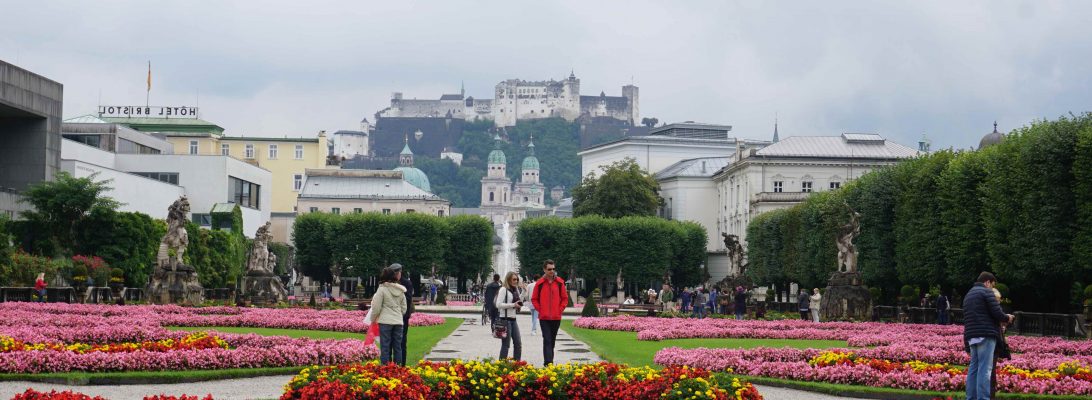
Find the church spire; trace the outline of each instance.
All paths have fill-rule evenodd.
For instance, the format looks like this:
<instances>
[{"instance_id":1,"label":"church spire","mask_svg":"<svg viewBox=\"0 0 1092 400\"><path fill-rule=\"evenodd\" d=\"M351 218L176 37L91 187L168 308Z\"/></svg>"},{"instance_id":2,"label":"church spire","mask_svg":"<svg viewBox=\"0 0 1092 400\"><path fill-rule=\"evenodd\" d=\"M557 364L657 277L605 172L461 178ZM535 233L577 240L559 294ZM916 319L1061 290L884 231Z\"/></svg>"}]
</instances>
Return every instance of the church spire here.
<instances>
[{"instance_id":1,"label":"church spire","mask_svg":"<svg viewBox=\"0 0 1092 400\"><path fill-rule=\"evenodd\" d=\"M530 134L528 148L528 153L531 157L535 155L535 146L533 142L533 134Z\"/></svg>"},{"instance_id":2,"label":"church spire","mask_svg":"<svg viewBox=\"0 0 1092 400\"><path fill-rule=\"evenodd\" d=\"M408 143L408 133L404 137L404 147L400 154L399 160L401 166L412 167L413 165L413 154Z\"/></svg>"},{"instance_id":3,"label":"church spire","mask_svg":"<svg viewBox=\"0 0 1092 400\"><path fill-rule=\"evenodd\" d=\"M778 124L776 116L775 118L775 128L772 141L773 143L777 143L779 141Z\"/></svg>"}]
</instances>

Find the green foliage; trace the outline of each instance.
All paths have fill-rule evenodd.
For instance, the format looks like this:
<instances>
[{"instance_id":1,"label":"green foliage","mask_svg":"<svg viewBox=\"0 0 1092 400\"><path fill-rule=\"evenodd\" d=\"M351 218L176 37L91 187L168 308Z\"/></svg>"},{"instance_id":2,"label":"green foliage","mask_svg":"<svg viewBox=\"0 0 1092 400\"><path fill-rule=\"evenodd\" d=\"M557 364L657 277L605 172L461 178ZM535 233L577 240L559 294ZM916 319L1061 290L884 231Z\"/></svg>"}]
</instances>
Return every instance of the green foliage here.
<instances>
[{"instance_id":1,"label":"green foliage","mask_svg":"<svg viewBox=\"0 0 1092 400\"><path fill-rule=\"evenodd\" d=\"M276 262L274 272L277 275L286 275L295 267L294 250L290 245L283 243L273 242L268 244L269 251L276 255Z\"/></svg>"},{"instance_id":2,"label":"green foliage","mask_svg":"<svg viewBox=\"0 0 1092 400\"><path fill-rule=\"evenodd\" d=\"M202 229L192 222L187 222L186 227L189 237L189 243L183 256L185 264L193 266L197 271L199 281L204 288L214 288L233 287L244 272L248 247L248 241L243 235L228 231Z\"/></svg>"},{"instance_id":3,"label":"green foliage","mask_svg":"<svg viewBox=\"0 0 1092 400\"><path fill-rule=\"evenodd\" d=\"M597 288L592 291L591 296L588 296L581 312L581 317L599 317L599 310L596 304L596 298L600 296L600 292L598 288Z\"/></svg>"},{"instance_id":4,"label":"green foliage","mask_svg":"<svg viewBox=\"0 0 1092 400\"><path fill-rule=\"evenodd\" d=\"M296 250L296 260L303 274L315 280L323 282L332 282L332 275L330 269L333 263L330 245L326 242L327 234L336 215L318 212L298 215L294 223L293 240Z\"/></svg>"},{"instance_id":5,"label":"green foliage","mask_svg":"<svg viewBox=\"0 0 1092 400\"><path fill-rule=\"evenodd\" d=\"M15 237L12 232L14 225L6 215L0 215L0 271L2 271L9 266L11 256L14 252L16 248L14 239ZM4 283L4 276L0 275L0 284Z\"/></svg>"},{"instance_id":6,"label":"green foliage","mask_svg":"<svg viewBox=\"0 0 1092 400\"><path fill-rule=\"evenodd\" d=\"M575 216L598 215L610 218L617 218L627 216L653 216L663 202L658 193L660 189L658 182L647 172L643 170L631 157L601 168L601 174L589 173L578 186L572 189Z\"/></svg>"},{"instance_id":7,"label":"green foliage","mask_svg":"<svg viewBox=\"0 0 1092 400\"><path fill-rule=\"evenodd\" d=\"M21 212L21 216L30 224L34 226L40 237L35 239L45 242L33 249L36 254L51 256L60 255L71 256L80 245L77 227L88 218L93 211L100 209L114 210L119 206L118 202L104 195L108 191L113 190L109 185L110 180L95 182L95 174L84 178L75 178L66 172L58 172L53 181L44 181L31 186L23 193L25 201L33 206L33 210Z\"/></svg>"},{"instance_id":8,"label":"green foliage","mask_svg":"<svg viewBox=\"0 0 1092 400\"><path fill-rule=\"evenodd\" d=\"M900 298L902 303L914 306L918 305L917 301L920 296L920 289L912 285L906 284L901 287L900 292Z\"/></svg>"},{"instance_id":9,"label":"green foliage","mask_svg":"<svg viewBox=\"0 0 1092 400\"><path fill-rule=\"evenodd\" d=\"M54 260L47 257L33 255L19 250L17 250L10 255L8 262L0 265L0 281L3 285L18 286L33 286L39 273L45 273L47 281L57 274L65 264L63 260Z\"/></svg>"},{"instance_id":10,"label":"green foliage","mask_svg":"<svg viewBox=\"0 0 1092 400\"><path fill-rule=\"evenodd\" d=\"M130 287L145 287L156 262L155 258L160 241L166 230L166 225L161 221L154 220L146 214L131 212L119 212L101 208L92 211L89 217L79 228L80 244L76 252L83 254L99 256L113 267L121 269L124 273L126 285Z\"/></svg>"},{"instance_id":11,"label":"green foliage","mask_svg":"<svg viewBox=\"0 0 1092 400\"><path fill-rule=\"evenodd\" d=\"M1092 113L1033 123L1009 135L1001 143L976 152L936 152L873 171L837 191L816 193L795 208L758 215L748 227L749 274L759 284L797 282L810 287L827 272L835 249L833 238L847 214L835 206L844 201L860 213L861 234L856 239L859 269L866 284L881 289L881 303L891 303L900 295L891 289L907 285L938 290L966 290L980 271L991 271L1013 288L1012 301L1023 310L1063 311L1079 302L1079 291L1073 290L1073 283L1092 280Z\"/></svg>"},{"instance_id":12,"label":"green foliage","mask_svg":"<svg viewBox=\"0 0 1092 400\"><path fill-rule=\"evenodd\" d=\"M445 199L451 201L453 207L476 207L480 205L481 195L481 180L484 175L484 168L478 168L470 166L459 166L449 159L435 159L424 156L414 156L414 166L420 169L428 176L432 192Z\"/></svg>"},{"instance_id":13,"label":"green foliage","mask_svg":"<svg viewBox=\"0 0 1092 400\"><path fill-rule=\"evenodd\" d=\"M466 292L465 284L466 280L480 276L484 277L489 269L492 259L492 238L494 234L493 225L489 220L479 216L465 215L460 215L442 219L448 227L447 234L448 245L444 254L444 265L443 272L458 278L458 292Z\"/></svg>"},{"instance_id":14,"label":"green foliage","mask_svg":"<svg viewBox=\"0 0 1092 400\"><path fill-rule=\"evenodd\" d=\"M998 290L1001 294L1003 299L1004 298L1009 298L1010 293L1008 285L1005 284L1000 282L996 282L998 283L995 283L994 288Z\"/></svg>"},{"instance_id":15,"label":"green foliage","mask_svg":"<svg viewBox=\"0 0 1092 400\"><path fill-rule=\"evenodd\" d=\"M230 232L243 235L243 226L241 209L239 205L235 205L231 212L215 212L210 214L211 222L211 227L214 229L228 228Z\"/></svg>"},{"instance_id":16,"label":"green foliage","mask_svg":"<svg viewBox=\"0 0 1092 400\"><path fill-rule=\"evenodd\" d=\"M522 221L516 233L520 245L516 254L527 271L538 271L544 260L553 259L561 271L573 269L579 277L597 282L601 288L605 283L614 281L620 271L627 281L645 283L662 280L665 275L676 277L684 282L700 275L699 265L705 262L705 231L692 223L670 221L655 217L629 217L612 219L598 216L590 216L568 219L548 217L533 218Z\"/></svg>"}]
</instances>

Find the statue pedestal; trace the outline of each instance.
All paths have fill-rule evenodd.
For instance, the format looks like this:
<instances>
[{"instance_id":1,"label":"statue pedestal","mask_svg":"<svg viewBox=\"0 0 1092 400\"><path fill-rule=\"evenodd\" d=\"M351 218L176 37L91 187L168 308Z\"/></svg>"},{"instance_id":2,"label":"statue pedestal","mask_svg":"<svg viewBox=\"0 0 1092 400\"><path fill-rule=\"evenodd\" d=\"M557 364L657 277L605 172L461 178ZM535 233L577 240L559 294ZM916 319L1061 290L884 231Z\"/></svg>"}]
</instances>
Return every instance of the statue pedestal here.
<instances>
[{"instance_id":1,"label":"statue pedestal","mask_svg":"<svg viewBox=\"0 0 1092 400\"><path fill-rule=\"evenodd\" d=\"M871 294L867 288L861 284L862 280L860 274L856 272L835 272L828 281L828 285L823 294L820 307L821 321L843 321L847 320L862 321L870 321L872 312Z\"/></svg>"},{"instance_id":2,"label":"statue pedestal","mask_svg":"<svg viewBox=\"0 0 1092 400\"><path fill-rule=\"evenodd\" d=\"M148 301L153 304L169 304L200 305L203 301L203 288L197 278L196 270L191 266L180 264L172 271L169 265L157 266L150 280L145 292Z\"/></svg>"},{"instance_id":3,"label":"statue pedestal","mask_svg":"<svg viewBox=\"0 0 1092 400\"><path fill-rule=\"evenodd\" d=\"M243 294L251 304L273 304L287 301L287 292L280 278L267 271L250 270L244 278L242 292Z\"/></svg>"}]
</instances>

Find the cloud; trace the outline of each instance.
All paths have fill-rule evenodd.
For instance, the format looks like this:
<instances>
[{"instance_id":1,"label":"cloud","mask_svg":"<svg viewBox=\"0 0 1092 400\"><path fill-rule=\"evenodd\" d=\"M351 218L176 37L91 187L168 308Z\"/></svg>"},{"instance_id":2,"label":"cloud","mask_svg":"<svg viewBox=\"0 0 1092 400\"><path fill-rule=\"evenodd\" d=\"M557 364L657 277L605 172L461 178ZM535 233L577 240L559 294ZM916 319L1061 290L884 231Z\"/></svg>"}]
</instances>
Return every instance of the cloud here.
<instances>
[{"instance_id":1,"label":"cloud","mask_svg":"<svg viewBox=\"0 0 1092 400\"><path fill-rule=\"evenodd\" d=\"M1076 1L870 2L647 2L637 1L514 3L505 1L368 3L335 1L304 5L294 2L49 2L38 4L0 0L0 9L9 12L0 28L0 57L65 84L65 116L91 113L100 102L142 104L147 61L154 63L152 104L175 105L200 103L203 117L225 126L232 135L309 135L318 130L349 129L388 104L390 91L424 99L457 91L461 81L475 97L490 97L494 84L507 78L560 79L575 69L585 93L619 94L621 86L634 81L641 89L641 113L665 121L692 120L731 124L740 137L769 138L775 113L780 117L782 135L833 135L848 131L876 132L912 146L924 132L939 147L971 147L998 119L1003 129L1013 129L1035 119L1089 110L1092 83L1088 67L1092 58L1092 3Z\"/></svg>"}]
</instances>

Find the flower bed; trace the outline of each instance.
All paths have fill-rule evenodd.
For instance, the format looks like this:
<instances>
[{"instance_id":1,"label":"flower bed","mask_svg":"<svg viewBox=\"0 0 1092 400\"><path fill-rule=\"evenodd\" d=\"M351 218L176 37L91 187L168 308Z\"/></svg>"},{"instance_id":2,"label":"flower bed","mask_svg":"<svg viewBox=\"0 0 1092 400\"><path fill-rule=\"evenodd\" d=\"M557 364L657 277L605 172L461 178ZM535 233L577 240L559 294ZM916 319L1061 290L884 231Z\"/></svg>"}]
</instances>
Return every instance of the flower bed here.
<instances>
[{"instance_id":1,"label":"flower bed","mask_svg":"<svg viewBox=\"0 0 1092 400\"><path fill-rule=\"evenodd\" d=\"M465 399L488 398L572 399L680 399L699 398L722 399L762 399L754 385L733 378L731 382L720 382L716 376L705 370L686 367L670 367L660 371L647 367L631 367L611 363L554 365L544 368L535 368L521 361L466 362L457 360L450 363L436 363L423 361L411 369L390 364L382 366L375 362L327 367L313 367L304 370L290 381L280 400L297 400L326 398L349 399Z\"/></svg>"},{"instance_id":2,"label":"flower bed","mask_svg":"<svg viewBox=\"0 0 1092 400\"><path fill-rule=\"evenodd\" d=\"M179 370L278 367L361 362L378 357L378 350L356 339L328 340L219 333L212 335L167 330L166 326L230 326L365 332L361 311L324 311L293 309L255 309L230 307L186 308L175 306L126 306L19 303L0 303L0 373L31 373L89 371ZM416 314L411 319L411 326L444 324L444 319L436 315Z\"/></svg>"},{"instance_id":3,"label":"flower bed","mask_svg":"<svg viewBox=\"0 0 1092 400\"><path fill-rule=\"evenodd\" d=\"M964 390L966 365L970 358L963 349L962 326L921 325L885 323L815 323L804 321L741 321L731 320L610 317L606 318L580 318L574 325L585 328L637 332L637 340L654 340L692 338L822 339L845 340L850 348L829 350L780 348L730 349L683 349L671 347L660 350L653 359L660 365L681 365L718 370L730 369L742 374L798 380L922 390ZM1092 341L1074 341L1057 338L1010 336L1008 342L1013 353L1012 359L999 361L998 389L1004 392L1082 395L1092 394L1092 374L1087 372L1092 364Z\"/></svg>"},{"instance_id":4,"label":"flower bed","mask_svg":"<svg viewBox=\"0 0 1092 400\"><path fill-rule=\"evenodd\" d=\"M17 394L11 400L108 400L100 396L91 396L77 392L71 391L66 391L58 392L54 390L49 392L40 392L28 388L25 392ZM167 395L161 395L145 396L143 400L214 400L210 394L203 397L183 394L179 396Z\"/></svg>"}]
</instances>

